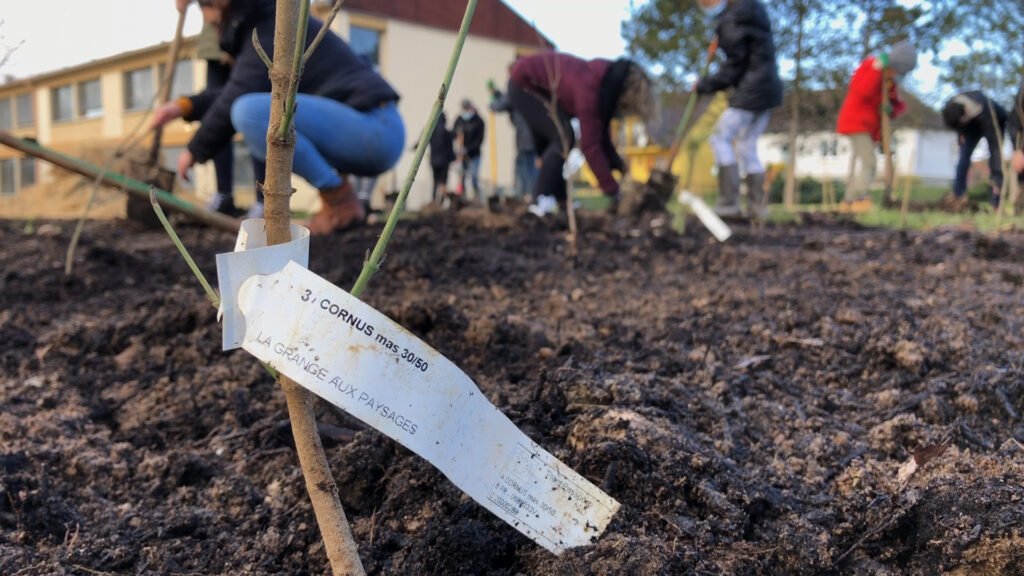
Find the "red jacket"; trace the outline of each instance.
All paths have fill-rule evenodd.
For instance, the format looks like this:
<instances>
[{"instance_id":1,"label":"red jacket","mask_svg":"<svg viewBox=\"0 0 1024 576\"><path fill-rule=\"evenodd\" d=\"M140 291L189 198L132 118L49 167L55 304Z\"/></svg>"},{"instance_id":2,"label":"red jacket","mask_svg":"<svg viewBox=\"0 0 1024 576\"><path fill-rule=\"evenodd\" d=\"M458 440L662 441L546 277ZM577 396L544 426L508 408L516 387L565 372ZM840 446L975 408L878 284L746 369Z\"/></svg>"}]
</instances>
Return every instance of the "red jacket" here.
<instances>
[{"instance_id":1,"label":"red jacket","mask_svg":"<svg viewBox=\"0 0 1024 576\"><path fill-rule=\"evenodd\" d=\"M549 74L557 73L559 78L557 89L557 105L570 116L579 119L581 137L579 147L604 193L612 193L618 189L618 185L612 173L613 168L622 168L621 162L610 142L609 125L602 117L599 99L603 79L611 65L610 61L599 59L586 61L564 53L545 53L519 59L510 71L511 80L526 90L544 95L550 92Z\"/></svg>"},{"instance_id":2,"label":"red jacket","mask_svg":"<svg viewBox=\"0 0 1024 576\"><path fill-rule=\"evenodd\" d=\"M882 70L876 64L876 57L870 56L863 61L852 77L849 89L839 114L837 130L840 134L849 135L860 133L870 133L875 141L880 141L881 133L882 85ZM900 98L894 81L889 87L889 99L891 107L891 117L896 118L905 111L906 105Z\"/></svg>"}]
</instances>

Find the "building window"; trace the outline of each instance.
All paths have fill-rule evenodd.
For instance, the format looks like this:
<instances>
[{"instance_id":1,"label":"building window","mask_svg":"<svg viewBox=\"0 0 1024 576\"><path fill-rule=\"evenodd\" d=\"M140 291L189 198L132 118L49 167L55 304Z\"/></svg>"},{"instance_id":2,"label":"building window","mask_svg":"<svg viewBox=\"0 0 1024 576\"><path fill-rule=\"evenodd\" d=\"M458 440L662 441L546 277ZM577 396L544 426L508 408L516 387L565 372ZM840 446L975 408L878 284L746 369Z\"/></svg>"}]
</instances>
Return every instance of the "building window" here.
<instances>
[{"instance_id":1,"label":"building window","mask_svg":"<svg viewBox=\"0 0 1024 576\"><path fill-rule=\"evenodd\" d=\"M0 129L9 130L13 127L13 121L12 102L10 98L0 99Z\"/></svg>"},{"instance_id":2,"label":"building window","mask_svg":"<svg viewBox=\"0 0 1024 576\"><path fill-rule=\"evenodd\" d=\"M25 157L20 160L20 187L25 188L34 185L36 181L35 163L35 159L30 157Z\"/></svg>"},{"instance_id":3,"label":"building window","mask_svg":"<svg viewBox=\"0 0 1024 576\"><path fill-rule=\"evenodd\" d=\"M0 161L0 195L12 195L16 193L15 159L4 159Z\"/></svg>"},{"instance_id":4,"label":"building window","mask_svg":"<svg viewBox=\"0 0 1024 576\"><path fill-rule=\"evenodd\" d=\"M74 116L73 103L73 95L72 86L69 84L52 89L52 117L54 121L65 121L72 120Z\"/></svg>"},{"instance_id":5,"label":"building window","mask_svg":"<svg viewBox=\"0 0 1024 576\"><path fill-rule=\"evenodd\" d=\"M353 52L368 59L375 69L379 69L380 65L380 49L382 32L375 29L353 25L350 28L349 44Z\"/></svg>"},{"instance_id":6,"label":"building window","mask_svg":"<svg viewBox=\"0 0 1024 576\"><path fill-rule=\"evenodd\" d=\"M16 101L17 124L19 128L31 127L34 126L34 116L33 97L31 93L25 93L17 96Z\"/></svg>"},{"instance_id":7,"label":"building window","mask_svg":"<svg viewBox=\"0 0 1024 576\"><path fill-rule=\"evenodd\" d=\"M189 96L194 93L193 84L193 64L192 60L179 60L176 65L174 77L170 95L170 99L174 99L183 96ZM162 85L164 80L166 68L166 64L160 64L159 69L159 80Z\"/></svg>"},{"instance_id":8,"label":"building window","mask_svg":"<svg viewBox=\"0 0 1024 576\"><path fill-rule=\"evenodd\" d=\"M125 96L125 110L129 111L136 110L143 110L149 108L153 102L154 92L153 71L151 67L148 67L126 72L124 76Z\"/></svg>"},{"instance_id":9,"label":"building window","mask_svg":"<svg viewBox=\"0 0 1024 576\"><path fill-rule=\"evenodd\" d=\"M101 116L103 112L102 103L102 96L100 79L89 80L78 85L78 96L79 116L83 118L95 118Z\"/></svg>"}]
</instances>

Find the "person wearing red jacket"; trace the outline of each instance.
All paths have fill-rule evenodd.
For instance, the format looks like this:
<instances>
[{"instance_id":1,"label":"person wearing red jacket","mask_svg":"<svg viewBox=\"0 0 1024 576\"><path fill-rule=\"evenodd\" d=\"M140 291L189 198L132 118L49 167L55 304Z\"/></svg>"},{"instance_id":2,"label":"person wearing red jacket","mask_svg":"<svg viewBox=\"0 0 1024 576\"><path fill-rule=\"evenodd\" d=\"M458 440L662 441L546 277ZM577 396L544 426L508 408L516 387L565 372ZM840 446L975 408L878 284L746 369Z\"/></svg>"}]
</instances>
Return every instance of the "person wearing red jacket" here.
<instances>
[{"instance_id":1,"label":"person wearing red jacket","mask_svg":"<svg viewBox=\"0 0 1024 576\"><path fill-rule=\"evenodd\" d=\"M566 200L566 184L563 174L563 145L573 146L575 137L570 119L578 118L580 130L579 147L605 195L618 199L619 187L612 170L625 171L625 165L615 148L610 135L611 119L634 115L648 119L654 112L654 90L647 74L639 65L625 58L613 61L601 59L585 60L564 53L546 52L518 59L511 69L507 95L513 107L522 114L533 135L536 151L543 161L534 188L534 197L553 196L563 205ZM556 124L549 106L553 97L560 127Z\"/></svg>"},{"instance_id":2,"label":"person wearing red jacket","mask_svg":"<svg viewBox=\"0 0 1024 576\"><path fill-rule=\"evenodd\" d=\"M899 96L898 87L904 76L916 67L917 55L915 48L908 42L902 41L895 44L887 51L864 59L853 75L849 88L838 117L837 132L849 137L853 153L850 176L844 200L845 208L851 211L863 211L870 208L871 202L868 191L876 169L876 155L875 146L881 139L881 130L883 106L882 90L883 72L888 71L892 81L888 90L888 101L885 105L886 111L893 118L900 116L907 107Z\"/></svg>"}]
</instances>

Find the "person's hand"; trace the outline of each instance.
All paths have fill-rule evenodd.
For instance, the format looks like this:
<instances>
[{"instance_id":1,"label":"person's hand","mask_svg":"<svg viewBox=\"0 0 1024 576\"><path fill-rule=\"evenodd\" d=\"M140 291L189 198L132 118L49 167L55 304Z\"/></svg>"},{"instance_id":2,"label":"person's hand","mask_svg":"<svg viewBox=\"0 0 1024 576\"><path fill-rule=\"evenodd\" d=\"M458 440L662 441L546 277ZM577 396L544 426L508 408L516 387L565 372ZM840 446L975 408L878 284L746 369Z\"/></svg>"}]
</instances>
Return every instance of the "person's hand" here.
<instances>
[{"instance_id":1,"label":"person's hand","mask_svg":"<svg viewBox=\"0 0 1024 576\"><path fill-rule=\"evenodd\" d=\"M1020 150L1015 150L1011 162L1012 166L1014 170L1018 173L1024 172L1024 153Z\"/></svg>"},{"instance_id":2,"label":"person's hand","mask_svg":"<svg viewBox=\"0 0 1024 576\"><path fill-rule=\"evenodd\" d=\"M151 129L164 125L175 119L181 117L183 113L181 106L176 102L169 102L156 109L153 113L153 117L151 121Z\"/></svg>"},{"instance_id":3,"label":"person's hand","mask_svg":"<svg viewBox=\"0 0 1024 576\"><path fill-rule=\"evenodd\" d=\"M617 189L610 193L606 194L610 202L606 208L605 213L610 216L614 216L618 214L621 197L621 189Z\"/></svg>"},{"instance_id":4,"label":"person's hand","mask_svg":"<svg viewBox=\"0 0 1024 576\"><path fill-rule=\"evenodd\" d=\"M181 153L178 158L177 169L178 174L185 182L189 182L188 171L195 163L192 153L186 148Z\"/></svg>"},{"instance_id":5,"label":"person's hand","mask_svg":"<svg viewBox=\"0 0 1024 576\"><path fill-rule=\"evenodd\" d=\"M191 2L191 0L175 0L176 7L179 12L185 12L188 6Z\"/></svg>"}]
</instances>

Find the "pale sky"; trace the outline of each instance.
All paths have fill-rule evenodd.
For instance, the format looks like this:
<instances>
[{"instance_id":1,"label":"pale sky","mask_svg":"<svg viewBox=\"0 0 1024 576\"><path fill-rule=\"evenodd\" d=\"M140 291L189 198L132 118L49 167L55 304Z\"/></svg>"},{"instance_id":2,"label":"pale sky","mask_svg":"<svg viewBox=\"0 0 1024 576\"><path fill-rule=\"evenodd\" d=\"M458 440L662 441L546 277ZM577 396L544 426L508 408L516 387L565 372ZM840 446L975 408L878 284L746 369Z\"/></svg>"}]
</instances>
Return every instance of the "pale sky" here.
<instances>
[{"instance_id":1,"label":"pale sky","mask_svg":"<svg viewBox=\"0 0 1024 576\"><path fill-rule=\"evenodd\" d=\"M0 71L0 75L31 76L169 40L173 37L176 18L174 0L0 0L0 53L23 42ZM617 57L626 50L620 34L620 22L628 16L630 0L506 0L508 4L558 44L560 50L584 57ZM186 23L186 34L198 33L202 21L197 7L191 7Z\"/></svg>"},{"instance_id":2,"label":"pale sky","mask_svg":"<svg viewBox=\"0 0 1024 576\"><path fill-rule=\"evenodd\" d=\"M173 35L176 18L172 0L0 0L0 55L8 48L18 47L0 71L0 80L6 75L25 77L66 67L169 40ZM505 0L507 4L556 42L560 50L586 58L602 57L613 58L624 54L625 46L620 33L621 22L629 16L631 4L638 7L648 0ZM919 91L935 90L938 71L932 63L923 58L913 75L914 85ZM197 34L202 22L197 8L191 7L186 26L186 34Z\"/></svg>"}]
</instances>

